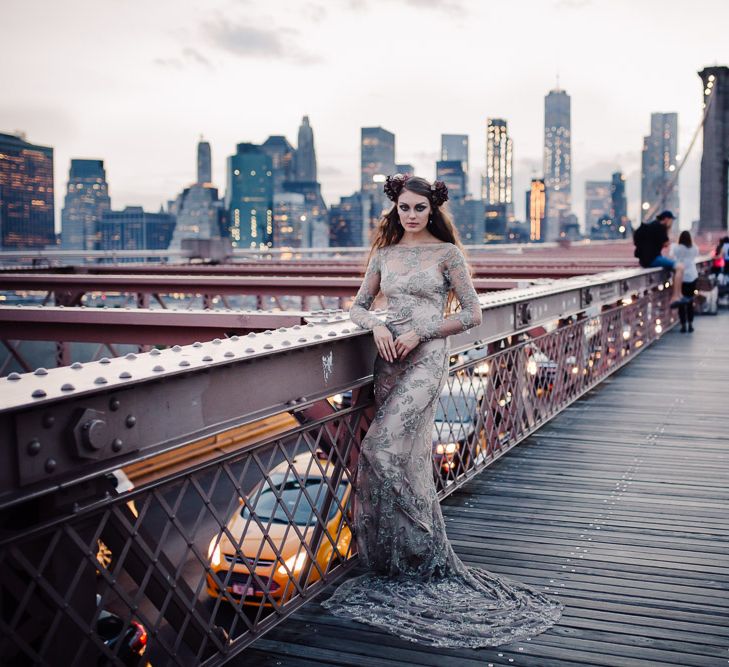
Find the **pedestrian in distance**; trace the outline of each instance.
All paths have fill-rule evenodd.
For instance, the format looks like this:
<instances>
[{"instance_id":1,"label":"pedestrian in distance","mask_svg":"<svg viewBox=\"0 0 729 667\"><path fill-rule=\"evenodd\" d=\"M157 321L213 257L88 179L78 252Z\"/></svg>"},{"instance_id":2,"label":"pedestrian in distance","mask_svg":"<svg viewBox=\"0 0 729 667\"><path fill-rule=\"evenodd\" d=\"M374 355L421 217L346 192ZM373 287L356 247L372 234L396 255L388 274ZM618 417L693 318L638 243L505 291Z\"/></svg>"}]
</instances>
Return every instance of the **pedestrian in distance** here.
<instances>
[{"instance_id":1,"label":"pedestrian in distance","mask_svg":"<svg viewBox=\"0 0 729 667\"><path fill-rule=\"evenodd\" d=\"M688 299L682 295L681 286L684 279L684 268L681 263L663 254L670 248L669 233L670 228L675 218L671 211L662 211L653 222L641 224L635 231L633 237L635 248L634 254L643 268L663 268L674 272L673 293L671 304L671 308L677 308L681 305L687 303Z\"/></svg>"},{"instance_id":2,"label":"pedestrian in distance","mask_svg":"<svg viewBox=\"0 0 729 667\"><path fill-rule=\"evenodd\" d=\"M683 279L681 283L682 296L689 302L679 304L678 309L681 324L680 333L693 332L694 311L693 302L696 291L698 276L696 264L699 249L693 244L691 234L687 229L680 233L678 243L671 246L671 256L684 267Z\"/></svg>"},{"instance_id":3,"label":"pedestrian in distance","mask_svg":"<svg viewBox=\"0 0 729 667\"><path fill-rule=\"evenodd\" d=\"M371 330L378 353L374 367L375 417L360 447L354 509L354 523L359 555L369 572L344 583L323 605L333 612L429 646L472 648L504 644L539 634L553 625L560 617L561 605L534 588L477 567L467 567L456 554L448 539L433 477L431 440L436 406L449 370L449 337L481 324L482 311L458 237L447 207L448 192L445 184L397 174L386 179L385 193L394 204L381 219L364 280L349 314L358 326ZM369 310L380 291L387 297L388 312L385 321ZM447 306L455 298L462 308L454 313Z\"/></svg>"}]
</instances>

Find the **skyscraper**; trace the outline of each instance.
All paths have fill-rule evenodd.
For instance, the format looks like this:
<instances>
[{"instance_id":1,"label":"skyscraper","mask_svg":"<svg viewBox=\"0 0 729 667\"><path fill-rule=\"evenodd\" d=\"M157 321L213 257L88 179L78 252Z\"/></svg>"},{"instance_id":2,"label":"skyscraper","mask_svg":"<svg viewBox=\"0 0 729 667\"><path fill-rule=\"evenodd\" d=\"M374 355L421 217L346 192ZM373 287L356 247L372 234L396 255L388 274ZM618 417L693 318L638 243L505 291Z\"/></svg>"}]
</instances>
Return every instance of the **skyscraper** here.
<instances>
[{"instance_id":1,"label":"skyscraper","mask_svg":"<svg viewBox=\"0 0 729 667\"><path fill-rule=\"evenodd\" d=\"M387 175L395 174L395 135L380 127L363 127L361 131L361 190L366 194L372 196L376 210L373 215L378 216L380 211L388 207L389 202L383 192L383 184Z\"/></svg>"},{"instance_id":2,"label":"skyscraper","mask_svg":"<svg viewBox=\"0 0 729 667\"><path fill-rule=\"evenodd\" d=\"M729 221L728 214L729 183L729 66L704 68L699 74L703 83L703 100L706 116L703 127L703 152L701 164L700 203L700 220L699 231L704 232L715 232L726 234Z\"/></svg>"},{"instance_id":3,"label":"skyscraper","mask_svg":"<svg viewBox=\"0 0 729 667\"><path fill-rule=\"evenodd\" d=\"M290 192L274 193L274 211L273 218L274 222L273 243L276 248L297 248L308 247L310 234L309 235L310 223L306 214L305 195L298 193Z\"/></svg>"},{"instance_id":4,"label":"skyscraper","mask_svg":"<svg viewBox=\"0 0 729 667\"><path fill-rule=\"evenodd\" d=\"M540 179L532 178L530 189L526 194L526 216L529 227L529 237L531 241L544 241L544 223L546 214L547 202L547 196L545 183L545 179Z\"/></svg>"},{"instance_id":5,"label":"skyscraper","mask_svg":"<svg viewBox=\"0 0 729 667\"><path fill-rule=\"evenodd\" d=\"M211 149L210 144L201 137L197 149L197 184L212 183L212 172Z\"/></svg>"},{"instance_id":6,"label":"skyscraper","mask_svg":"<svg viewBox=\"0 0 729 667\"><path fill-rule=\"evenodd\" d=\"M304 116L298 132L298 139L295 160L295 180L302 182L317 182L317 167L313 131L310 125L308 116Z\"/></svg>"},{"instance_id":7,"label":"skyscraper","mask_svg":"<svg viewBox=\"0 0 729 667\"><path fill-rule=\"evenodd\" d=\"M272 159L273 175L274 193L283 193L284 189L283 185L285 182L295 180L295 165L294 163L296 150L283 135L272 135L262 144L261 148Z\"/></svg>"},{"instance_id":8,"label":"skyscraper","mask_svg":"<svg viewBox=\"0 0 729 667\"><path fill-rule=\"evenodd\" d=\"M396 173L410 176L414 175L415 171L414 166L408 163L400 163L395 165L395 169Z\"/></svg>"},{"instance_id":9,"label":"skyscraper","mask_svg":"<svg viewBox=\"0 0 729 667\"><path fill-rule=\"evenodd\" d=\"M556 89L549 92L545 99L544 169L547 205L545 224L542 235L542 240L553 241L559 237L571 212L571 120L570 97L564 90Z\"/></svg>"},{"instance_id":10,"label":"skyscraper","mask_svg":"<svg viewBox=\"0 0 729 667\"><path fill-rule=\"evenodd\" d=\"M449 198L448 203L454 222L462 237L473 235L470 229L466 229L467 225L466 214L464 207L466 198L467 180L466 174L463 168L463 162L460 160L441 160L436 162L436 179L444 182L448 188Z\"/></svg>"},{"instance_id":11,"label":"skyscraper","mask_svg":"<svg viewBox=\"0 0 729 667\"><path fill-rule=\"evenodd\" d=\"M111 206L103 160L87 159L72 159L62 215L62 245L64 249L85 250L93 250L99 247L100 233L99 224L105 211L110 210Z\"/></svg>"},{"instance_id":12,"label":"skyscraper","mask_svg":"<svg viewBox=\"0 0 729 667\"><path fill-rule=\"evenodd\" d=\"M273 240L273 183L272 160L259 145L248 143L238 143L236 150L236 154L228 158L228 181L226 195L226 204L231 241L234 247L249 248L260 248L271 247Z\"/></svg>"},{"instance_id":13,"label":"skyscraper","mask_svg":"<svg viewBox=\"0 0 729 667\"><path fill-rule=\"evenodd\" d=\"M612 174L611 189L611 216L618 228L618 233L625 236L633 229L627 212L627 198L625 188L625 176L620 172L616 172Z\"/></svg>"},{"instance_id":14,"label":"skyscraper","mask_svg":"<svg viewBox=\"0 0 729 667\"><path fill-rule=\"evenodd\" d=\"M650 135L644 137L642 157L641 192L641 214L643 222L652 219L662 210L669 208L678 219L679 215L679 193L676 169L677 156L678 118L677 113L651 113Z\"/></svg>"},{"instance_id":15,"label":"skyscraper","mask_svg":"<svg viewBox=\"0 0 729 667\"><path fill-rule=\"evenodd\" d=\"M586 181L585 186L585 231L588 232L597 222L601 218L606 216L610 218L612 207L612 182L608 181Z\"/></svg>"},{"instance_id":16,"label":"skyscraper","mask_svg":"<svg viewBox=\"0 0 729 667\"><path fill-rule=\"evenodd\" d=\"M358 191L352 195L341 198L339 204L332 204L329 210L329 245L333 247L356 247L368 245L369 235L369 223L371 216L372 196Z\"/></svg>"},{"instance_id":17,"label":"skyscraper","mask_svg":"<svg viewBox=\"0 0 729 667\"><path fill-rule=\"evenodd\" d=\"M441 134L441 155L440 159L443 161L450 161L457 160L463 162L463 171L467 174L469 170L469 144L468 135L456 134Z\"/></svg>"},{"instance_id":18,"label":"skyscraper","mask_svg":"<svg viewBox=\"0 0 729 667\"><path fill-rule=\"evenodd\" d=\"M503 119L489 118L487 122L486 153L486 170L483 186L482 196L485 206L487 240L504 240L507 222L513 218L513 194L512 190L513 148L512 141L508 134L507 122Z\"/></svg>"},{"instance_id":19,"label":"skyscraper","mask_svg":"<svg viewBox=\"0 0 729 667\"><path fill-rule=\"evenodd\" d=\"M218 190L211 182L211 149L209 143L201 140L198 144L197 155L197 182L187 187L179 194L171 208L176 220L174 231L170 241L169 250L180 250L183 239L219 239L223 236L227 236L225 207L219 197Z\"/></svg>"},{"instance_id":20,"label":"skyscraper","mask_svg":"<svg viewBox=\"0 0 729 667\"><path fill-rule=\"evenodd\" d=\"M55 244L54 217L53 148L31 144L22 135L0 134L0 247L4 249L42 247Z\"/></svg>"}]
</instances>

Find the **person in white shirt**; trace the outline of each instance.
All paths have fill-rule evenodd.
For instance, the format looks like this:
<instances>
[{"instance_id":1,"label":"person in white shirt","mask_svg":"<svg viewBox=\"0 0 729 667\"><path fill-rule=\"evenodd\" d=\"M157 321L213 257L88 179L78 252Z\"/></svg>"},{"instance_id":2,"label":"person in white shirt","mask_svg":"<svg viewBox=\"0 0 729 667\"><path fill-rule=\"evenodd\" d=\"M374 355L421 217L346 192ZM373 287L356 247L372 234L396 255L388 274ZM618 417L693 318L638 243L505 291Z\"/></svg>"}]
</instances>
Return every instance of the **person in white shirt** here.
<instances>
[{"instance_id":1,"label":"person in white shirt","mask_svg":"<svg viewBox=\"0 0 729 667\"><path fill-rule=\"evenodd\" d=\"M681 325L680 332L685 333L694 331L693 324L694 317L693 300L695 293L698 276L696 265L696 259L698 255L698 248L693 245L690 231L685 230L680 233L678 244L672 244L671 253L675 260L683 264L684 268L683 280L681 286L682 295L690 300L686 303L680 304L678 308Z\"/></svg>"}]
</instances>

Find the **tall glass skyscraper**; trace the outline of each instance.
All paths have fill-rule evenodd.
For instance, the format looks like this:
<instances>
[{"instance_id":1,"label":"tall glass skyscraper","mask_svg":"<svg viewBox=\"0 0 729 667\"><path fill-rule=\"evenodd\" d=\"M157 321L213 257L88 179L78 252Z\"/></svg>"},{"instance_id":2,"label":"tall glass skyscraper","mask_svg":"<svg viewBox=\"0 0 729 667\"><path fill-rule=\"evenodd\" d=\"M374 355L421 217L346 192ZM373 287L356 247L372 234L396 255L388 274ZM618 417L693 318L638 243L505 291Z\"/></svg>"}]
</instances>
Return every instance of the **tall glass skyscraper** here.
<instances>
[{"instance_id":1,"label":"tall glass skyscraper","mask_svg":"<svg viewBox=\"0 0 729 667\"><path fill-rule=\"evenodd\" d=\"M339 204L332 204L329 210L329 245L333 247L359 247L367 245L369 237L369 222L371 217L372 197L368 194L358 192L349 196L341 197Z\"/></svg>"},{"instance_id":2,"label":"tall glass skyscraper","mask_svg":"<svg viewBox=\"0 0 729 667\"><path fill-rule=\"evenodd\" d=\"M295 180L295 155L296 151L284 135L271 135L261 146L262 150L271 158L273 169L274 193L284 193L284 183Z\"/></svg>"},{"instance_id":3,"label":"tall glass skyscraper","mask_svg":"<svg viewBox=\"0 0 729 667\"><path fill-rule=\"evenodd\" d=\"M106 210L99 225L100 231L100 250L160 250L168 248L173 232L175 224L174 216L161 210L157 213L145 212L141 206L129 206L121 211Z\"/></svg>"},{"instance_id":4,"label":"tall glass skyscraper","mask_svg":"<svg viewBox=\"0 0 729 667\"><path fill-rule=\"evenodd\" d=\"M197 184L212 183L212 171L211 148L210 144L201 137L197 149Z\"/></svg>"},{"instance_id":5,"label":"tall glass skyscraper","mask_svg":"<svg viewBox=\"0 0 729 667\"><path fill-rule=\"evenodd\" d=\"M317 167L313 131L310 125L308 116L304 116L298 132L298 140L295 161L295 180L301 182L317 182Z\"/></svg>"},{"instance_id":6,"label":"tall glass skyscraper","mask_svg":"<svg viewBox=\"0 0 729 667\"><path fill-rule=\"evenodd\" d=\"M85 250L99 249L100 233L99 224L105 211L110 210L111 206L103 160L89 159L71 159L68 184L62 212L62 245L64 249Z\"/></svg>"},{"instance_id":7,"label":"tall glass skyscraper","mask_svg":"<svg viewBox=\"0 0 729 667\"><path fill-rule=\"evenodd\" d=\"M0 134L0 247L8 249L17 248L39 248L55 244L54 217L54 193L53 148L28 143L23 135Z\"/></svg>"},{"instance_id":8,"label":"tall glass skyscraper","mask_svg":"<svg viewBox=\"0 0 729 667\"><path fill-rule=\"evenodd\" d=\"M545 184L547 196L547 207L543 240L550 241L558 239L571 212L571 104L570 97L564 90L554 89L545 98L544 165Z\"/></svg>"},{"instance_id":9,"label":"tall glass skyscraper","mask_svg":"<svg viewBox=\"0 0 729 667\"><path fill-rule=\"evenodd\" d=\"M388 208L390 204L383 192L383 184L387 176L396 173L395 163L395 135L380 127L366 127L361 129L361 190L372 197L377 211L373 211L374 215L379 215L380 210Z\"/></svg>"},{"instance_id":10,"label":"tall glass skyscraper","mask_svg":"<svg viewBox=\"0 0 729 667\"><path fill-rule=\"evenodd\" d=\"M632 225L628 217L627 200L625 185L625 176L620 172L616 172L612 174L611 187L611 216L618 227L619 234L625 235L631 231ZM620 230L621 226L623 229L622 233Z\"/></svg>"},{"instance_id":11,"label":"tall glass skyscraper","mask_svg":"<svg viewBox=\"0 0 729 667\"><path fill-rule=\"evenodd\" d=\"M650 134L644 138L642 156L641 191L641 221L648 221L667 208L678 218L679 214L679 195L677 173L676 175L677 163L678 113L651 113L651 121Z\"/></svg>"},{"instance_id":12,"label":"tall glass skyscraper","mask_svg":"<svg viewBox=\"0 0 729 667\"><path fill-rule=\"evenodd\" d=\"M260 146L249 143L238 143L235 155L228 157L228 179L226 195L226 204L231 241L234 247L249 248L262 248L271 247L273 242L273 171L272 160Z\"/></svg>"},{"instance_id":13,"label":"tall glass skyscraper","mask_svg":"<svg viewBox=\"0 0 729 667\"><path fill-rule=\"evenodd\" d=\"M487 240L496 241L505 239L507 222L513 218L513 194L512 187L513 159L513 143L508 134L507 122L503 119L489 118L487 122L486 153L486 171L483 182L482 197L485 207L486 225L485 229Z\"/></svg>"}]
</instances>

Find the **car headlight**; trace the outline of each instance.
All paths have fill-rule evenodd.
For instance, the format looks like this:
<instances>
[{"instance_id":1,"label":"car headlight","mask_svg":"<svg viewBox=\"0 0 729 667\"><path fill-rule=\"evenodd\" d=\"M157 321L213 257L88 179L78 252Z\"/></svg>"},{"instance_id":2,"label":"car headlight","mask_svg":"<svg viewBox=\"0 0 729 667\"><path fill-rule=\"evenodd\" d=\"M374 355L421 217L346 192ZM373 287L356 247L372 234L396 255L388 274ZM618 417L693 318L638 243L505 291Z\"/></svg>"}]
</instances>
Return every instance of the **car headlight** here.
<instances>
[{"instance_id":1,"label":"car headlight","mask_svg":"<svg viewBox=\"0 0 729 667\"><path fill-rule=\"evenodd\" d=\"M459 447L458 443L439 443L436 447L436 454L440 455L449 454L453 454L457 451Z\"/></svg>"},{"instance_id":2,"label":"car headlight","mask_svg":"<svg viewBox=\"0 0 729 667\"><path fill-rule=\"evenodd\" d=\"M209 546L208 553L208 557L211 563L212 567L218 567L221 562L221 553L219 543L219 536L214 536L211 541Z\"/></svg>"},{"instance_id":3,"label":"car headlight","mask_svg":"<svg viewBox=\"0 0 729 667\"><path fill-rule=\"evenodd\" d=\"M284 565L279 566L277 569L278 573L285 575L292 571L296 575L303 567L306 557L306 552L303 551L297 555L292 556L284 561Z\"/></svg>"}]
</instances>

